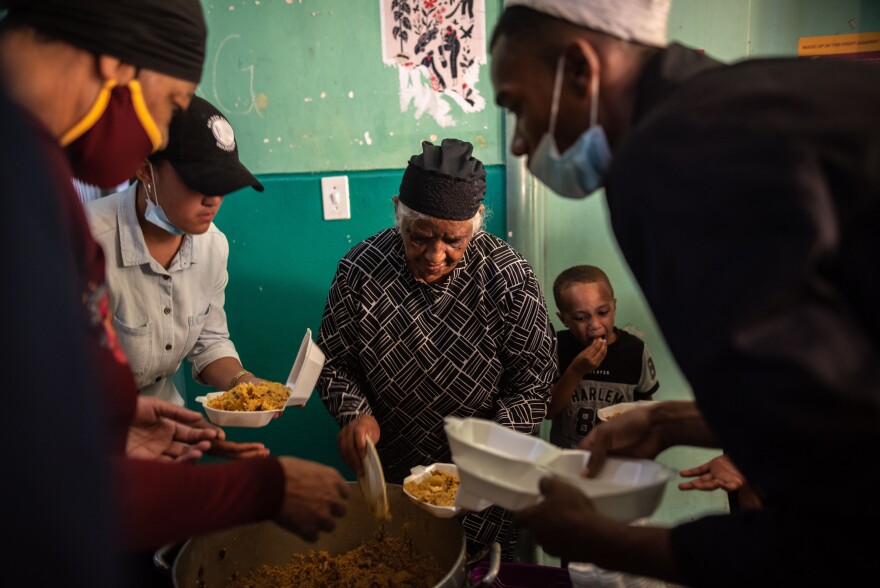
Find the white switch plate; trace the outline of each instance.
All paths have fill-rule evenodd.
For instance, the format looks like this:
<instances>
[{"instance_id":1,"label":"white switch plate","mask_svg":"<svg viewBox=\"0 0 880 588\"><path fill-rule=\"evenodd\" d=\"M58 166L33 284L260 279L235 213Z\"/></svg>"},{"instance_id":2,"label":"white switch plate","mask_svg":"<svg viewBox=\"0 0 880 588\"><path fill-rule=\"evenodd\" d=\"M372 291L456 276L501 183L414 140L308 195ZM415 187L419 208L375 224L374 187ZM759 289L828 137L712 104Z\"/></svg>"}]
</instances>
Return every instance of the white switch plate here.
<instances>
[{"instance_id":1,"label":"white switch plate","mask_svg":"<svg viewBox=\"0 0 880 588\"><path fill-rule=\"evenodd\" d=\"M329 176L321 178L323 208L324 220L351 219L348 179L348 176Z\"/></svg>"}]
</instances>

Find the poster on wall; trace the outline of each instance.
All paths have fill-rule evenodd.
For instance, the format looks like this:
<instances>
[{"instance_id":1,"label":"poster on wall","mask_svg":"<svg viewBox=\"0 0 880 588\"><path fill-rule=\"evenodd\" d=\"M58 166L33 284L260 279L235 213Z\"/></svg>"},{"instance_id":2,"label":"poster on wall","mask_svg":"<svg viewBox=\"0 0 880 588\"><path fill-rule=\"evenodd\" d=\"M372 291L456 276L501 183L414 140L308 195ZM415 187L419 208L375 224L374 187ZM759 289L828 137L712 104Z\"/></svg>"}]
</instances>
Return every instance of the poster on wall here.
<instances>
[{"instance_id":1,"label":"poster on wall","mask_svg":"<svg viewBox=\"0 0 880 588\"><path fill-rule=\"evenodd\" d=\"M800 37L798 44L798 56L804 58L828 58L845 59L872 62L880 65L880 31L876 32L858 33L822 36Z\"/></svg>"},{"instance_id":2,"label":"poster on wall","mask_svg":"<svg viewBox=\"0 0 880 588\"><path fill-rule=\"evenodd\" d=\"M427 113L442 127L455 126L455 114L477 112L485 109L485 99L477 88L480 64L486 64L485 0L380 0L381 28L383 63L398 67L400 107L402 113L412 108L417 120Z\"/></svg>"}]
</instances>

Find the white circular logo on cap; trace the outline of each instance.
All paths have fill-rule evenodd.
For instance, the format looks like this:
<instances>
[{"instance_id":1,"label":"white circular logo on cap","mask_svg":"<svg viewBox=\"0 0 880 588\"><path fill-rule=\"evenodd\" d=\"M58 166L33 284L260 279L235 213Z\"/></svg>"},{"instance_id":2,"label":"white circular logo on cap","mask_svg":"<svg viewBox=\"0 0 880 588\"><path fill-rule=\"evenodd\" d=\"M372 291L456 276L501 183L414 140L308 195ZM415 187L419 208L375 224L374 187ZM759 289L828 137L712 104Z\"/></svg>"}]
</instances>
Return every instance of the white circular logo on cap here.
<instances>
[{"instance_id":1,"label":"white circular logo on cap","mask_svg":"<svg viewBox=\"0 0 880 588\"><path fill-rule=\"evenodd\" d=\"M208 119L208 126L211 130L216 140L217 146L225 151L230 152L235 149L235 143L234 132L229 122L223 117L219 115L215 115Z\"/></svg>"}]
</instances>

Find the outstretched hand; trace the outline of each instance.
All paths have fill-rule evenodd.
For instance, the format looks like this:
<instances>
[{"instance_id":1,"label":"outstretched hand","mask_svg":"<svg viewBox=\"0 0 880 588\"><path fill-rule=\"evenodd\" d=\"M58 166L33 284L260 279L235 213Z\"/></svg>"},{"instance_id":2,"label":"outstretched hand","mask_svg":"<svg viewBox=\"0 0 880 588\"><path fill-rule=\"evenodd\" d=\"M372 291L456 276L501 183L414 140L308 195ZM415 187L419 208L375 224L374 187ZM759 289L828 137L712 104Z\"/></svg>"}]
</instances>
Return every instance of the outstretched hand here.
<instances>
[{"instance_id":1,"label":"outstretched hand","mask_svg":"<svg viewBox=\"0 0 880 588\"><path fill-rule=\"evenodd\" d=\"M693 479L679 484L679 490L694 490L712 491L720 488L730 492L740 489L745 483L745 478L729 458L725 455L720 455L706 463L693 468L683 470L679 473L683 477L692 477Z\"/></svg>"},{"instance_id":2,"label":"outstretched hand","mask_svg":"<svg viewBox=\"0 0 880 588\"><path fill-rule=\"evenodd\" d=\"M270 455L270 451L263 443L257 442L233 442L220 439L216 439L211 442L210 448L206 453L214 457L219 457L232 460L256 457L265 457Z\"/></svg>"},{"instance_id":3,"label":"outstretched hand","mask_svg":"<svg viewBox=\"0 0 880 588\"><path fill-rule=\"evenodd\" d=\"M211 445L212 440L226 438L218 427L206 426L201 414L156 398L138 395L136 409L129 429L126 447L126 455L135 458L167 461L188 462L198 460Z\"/></svg>"},{"instance_id":4,"label":"outstretched hand","mask_svg":"<svg viewBox=\"0 0 880 588\"><path fill-rule=\"evenodd\" d=\"M684 477L694 477L695 479L680 483L678 487L682 490L697 490L710 491L720 488L730 492L737 492L736 500L741 510L757 510L762 508L763 501L753 487L749 485L745 477L728 457L722 454L699 466L681 471L680 475Z\"/></svg>"}]
</instances>

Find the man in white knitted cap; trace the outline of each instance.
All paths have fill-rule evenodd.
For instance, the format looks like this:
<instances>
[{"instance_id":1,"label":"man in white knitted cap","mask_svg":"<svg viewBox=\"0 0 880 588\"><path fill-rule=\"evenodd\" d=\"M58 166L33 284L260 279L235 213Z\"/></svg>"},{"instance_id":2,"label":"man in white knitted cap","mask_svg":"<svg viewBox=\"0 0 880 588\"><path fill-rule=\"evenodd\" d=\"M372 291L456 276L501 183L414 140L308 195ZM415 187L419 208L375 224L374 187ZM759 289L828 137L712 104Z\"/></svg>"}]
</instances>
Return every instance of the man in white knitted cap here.
<instances>
[{"instance_id":1,"label":"man in white knitted cap","mask_svg":"<svg viewBox=\"0 0 880 588\"><path fill-rule=\"evenodd\" d=\"M880 309L874 300L880 288L880 107L880 76L875 66L839 60L753 60L726 66L679 44L666 45L665 29L670 0L509 0L492 36L492 77L498 103L517 117L510 150L527 158L530 170L560 196L583 197L604 186L615 237L693 391L696 402L660 402L595 428L580 447L593 451L589 474L595 475L608 453L648 458L675 444L723 447L747 477L763 503L763 509L708 517L670 529L624 526L596 514L589 500L572 487L549 479L541 483L545 501L518 514L548 552L569 559L696 586L788 585L856 585L872 571L877 542L856 540L851 528L880 524L880 506L873 499L871 476L859 475L880 451Z\"/></svg>"}]
</instances>

